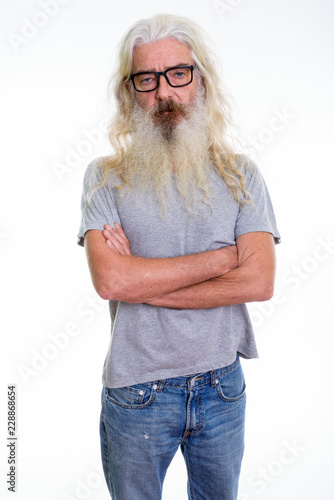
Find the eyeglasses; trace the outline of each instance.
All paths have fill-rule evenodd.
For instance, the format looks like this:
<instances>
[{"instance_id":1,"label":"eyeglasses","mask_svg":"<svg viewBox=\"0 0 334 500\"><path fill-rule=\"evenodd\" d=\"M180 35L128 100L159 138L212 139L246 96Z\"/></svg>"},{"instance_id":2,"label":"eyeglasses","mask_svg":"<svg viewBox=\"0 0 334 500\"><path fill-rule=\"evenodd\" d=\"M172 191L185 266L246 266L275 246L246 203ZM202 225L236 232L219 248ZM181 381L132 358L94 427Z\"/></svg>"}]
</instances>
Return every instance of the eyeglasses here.
<instances>
[{"instance_id":1,"label":"eyeglasses","mask_svg":"<svg viewBox=\"0 0 334 500\"><path fill-rule=\"evenodd\" d=\"M193 80L193 71L196 65L184 65L180 66L173 67L161 72L140 72L129 76L137 92L149 92L155 90L159 86L160 76L163 75L170 86L175 87L182 87L190 84Z\"/></svg>"}]
</instances>

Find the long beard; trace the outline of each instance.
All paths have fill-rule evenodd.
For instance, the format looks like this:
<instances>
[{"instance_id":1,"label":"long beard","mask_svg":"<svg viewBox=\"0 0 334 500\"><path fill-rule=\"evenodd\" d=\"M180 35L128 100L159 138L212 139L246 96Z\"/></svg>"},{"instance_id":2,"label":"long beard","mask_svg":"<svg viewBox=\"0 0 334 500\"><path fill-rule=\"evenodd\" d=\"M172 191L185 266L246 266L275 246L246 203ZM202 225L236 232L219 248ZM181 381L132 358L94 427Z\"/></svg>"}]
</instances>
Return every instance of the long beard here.
<instances>
[{"instance_id":1,"label":"long beard","mask_svg":"<svg viewBox=\"0 0 334 500\"><path fill-rule=\"evenodd\" d=\"M210 190L208 184L208 175L210 164L210 157L208 149L208 137L206 125L206 108L203 95L199 95L191 104L187 105L176 103L172 101L159 102L155 107L146 111L135 102L131 118L132 126L131 143L124 160L123 167L124 176L131 186L138 192L155 193L164 209L166 206L173 181L186 208L191 212L196 212L195 205L200 200L206 202L210 195Z\"/></svg>"}]
</instances>

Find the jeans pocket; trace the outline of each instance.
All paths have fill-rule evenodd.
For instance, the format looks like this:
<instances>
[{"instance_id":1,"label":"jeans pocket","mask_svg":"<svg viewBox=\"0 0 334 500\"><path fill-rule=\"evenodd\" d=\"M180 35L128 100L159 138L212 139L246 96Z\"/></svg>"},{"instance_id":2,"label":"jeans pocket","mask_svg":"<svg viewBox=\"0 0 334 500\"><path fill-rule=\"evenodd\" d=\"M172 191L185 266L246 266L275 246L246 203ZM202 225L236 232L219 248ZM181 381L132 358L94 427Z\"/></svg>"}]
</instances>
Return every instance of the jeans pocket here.
<instances>
[{"instance_id":1,"label":"jeans pocket","mask_svg":"<svg viewBox=\"0 0 334 500\"><path fill-rule=\"evenodd\" d=\"M157 386L151 383L145 384L139 384L137 385L119 388L105 388L105 395L106 401L114 405L124 408L133 409L137 409L144 408L150 405L155 399L156 391Z\"/></svg>"},{"instance_id":2,"label":"jeans pocket","mask_svg":"<svg viewBox=\"0 0 334 500\"><path fill-rule=\"evenodd\" d=\"M219 396L223 400L227 402L234 402L239 400L245 396L246 385L244 376L240 361L239 361L229 370L228 370L216 379L216 389Z\"/></svg>"}]
</instances>

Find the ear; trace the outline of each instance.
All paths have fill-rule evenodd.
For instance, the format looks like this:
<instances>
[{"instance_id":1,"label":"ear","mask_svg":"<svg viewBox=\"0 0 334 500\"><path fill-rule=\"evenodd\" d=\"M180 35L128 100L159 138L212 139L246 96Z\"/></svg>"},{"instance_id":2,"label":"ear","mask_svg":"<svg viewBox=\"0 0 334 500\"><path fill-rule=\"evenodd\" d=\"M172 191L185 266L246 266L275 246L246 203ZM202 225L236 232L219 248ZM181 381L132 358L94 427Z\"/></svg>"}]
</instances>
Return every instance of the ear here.
<instances>
[{"instance_id":1,"label":"ear","mask_svg":"<svg viewBox=\"0 0 334 500\"><path fill-rule=\"evenodd\" d=\"M127 91L131 94L131 83L130 81L126 81L128 82L124 82L126 83L124 84Z\"/></svg>"}]
</instances>

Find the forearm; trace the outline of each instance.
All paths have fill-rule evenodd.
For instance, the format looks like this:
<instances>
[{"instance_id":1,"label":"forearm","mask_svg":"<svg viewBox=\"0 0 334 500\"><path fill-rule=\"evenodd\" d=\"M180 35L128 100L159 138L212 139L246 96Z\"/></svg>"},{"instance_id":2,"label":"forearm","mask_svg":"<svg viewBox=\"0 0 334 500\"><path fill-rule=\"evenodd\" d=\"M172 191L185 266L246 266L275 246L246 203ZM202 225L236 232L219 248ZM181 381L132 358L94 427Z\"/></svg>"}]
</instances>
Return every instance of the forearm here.
<instances>
[{"instance_id":1,"label":"forearm","mask_svg":"<svg viewBox=\"0 0 334 500\"><path fill-rule=\"evenodd\" d=\"M158 296L148 302L149 304L163 307L188 309L209 308L258 301L268 300L273 296L276 264L274 242L271 233L256 232L243 235L237 238L238 256L238 266L223 275L189 287L185 287L172 293Z\"/></svg>"},{"instance_id":2,"label":"forearm","mask_svg":"<svg viewBox=\"0 0 334 500\"><path fill-rule=\"evenodd\" d=\"M261 279L257 276L251 276L245 268L240 267L233 270L218 278L211 279L200 283L177 290L171 293L159 296L147 302L148 304L163 307L181 309L198 309L211 308L257 301L269 300L273 293L274 284L272 279Z\"/></svg>"},{"instance_id":3,"label":"forearm","mask_svg":"<svg viewBox=\"0 0 334 500\"><path fill-rule=\"evenodd\" d=\"M85 238L88 261L93 283L98 294L103 298L111 300L120 300L128 302L145 302L155 297L170 293L178 289L187 287L207 280L220 275L231 269L231 252L236 254L236 249L229 248L170 258L146 258L120 254L108 247L100 231L92 230L87 232Z\"/></svg>"},{"instance_id":4,"label":"forearm","mask_svg":"<svg viewBox=\"0 0 334 500\"><path fill-rule=\"evenodd\" d=\"M256 301L269 300L273 294L275 271L275 258L274 241L271 233L261 231L242 234L236 240L237 245L216 250L181 257L162 259L146 259L132 256L129 242L124 232L118 224L114 230L109 225L103 233L107 245L99 243L101 252L105 254L106 247L112 252L111 256L114 264L110 269L100 268L100 283L102 283L102 293L98 292L102 297L133 303L145 302L152 305L164 307L186 309L210 308ZM99 256L95 253L95 262L99 262ZM91 269L93 280L97 273ZM104 258L105 263L112 262Z\"/></svg>"},{"instance_id":5,"label":"forearm","mask_svg":"<svg viewBox=\"0 0 334 500\"><path fill-rule=\"evenodd\" d=\"M218 275L219 271L219 260L214 252L210 251L191 255L172 258L146 258L131 256L121 256L118 263L118 267L110 278L110 285L113 286L113 281L118 281L119 287L113 299L131 302L143 302L158 295L167 294L192 285L200 283Z\"/></svg>"}]
</instances>

